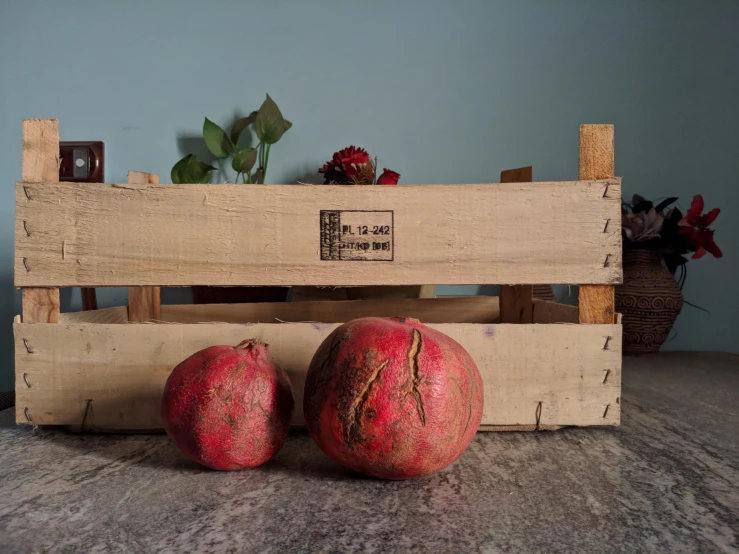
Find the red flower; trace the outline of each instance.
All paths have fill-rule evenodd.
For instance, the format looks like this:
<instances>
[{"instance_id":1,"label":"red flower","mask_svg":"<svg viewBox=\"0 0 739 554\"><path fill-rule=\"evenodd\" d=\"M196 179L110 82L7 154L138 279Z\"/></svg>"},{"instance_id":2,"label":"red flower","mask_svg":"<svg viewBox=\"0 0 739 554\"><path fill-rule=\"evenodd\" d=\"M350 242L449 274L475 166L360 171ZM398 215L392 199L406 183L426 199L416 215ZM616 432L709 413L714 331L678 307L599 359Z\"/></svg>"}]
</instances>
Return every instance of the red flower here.
<instances>
[{"instance_id":1,"label":"red flower","mask_svg":"<svg viewBox=\"0 0 739 554\"><path fill-rule=\"evenodd\" d=\"M701 195L696 195L693 200L686 216L681 219L678 223L678 232L687 239L688 243L696 251L691 259L698 259L704 256L707 252L711 253L714 257L719 258L723 256L722 252L713 239L714 231L707 227L716 219L721 210L717 208L710 210L706 215L702 214L704 207L704 201Z\"/></svg>"},{"instance_id":2,"label":"red flower","mask_svg":"<svg viewBox=\"0 0 739 554\"><path fill-rule=\"evenodd\" d=\"M714 208L706 214L702 215L704 207L704 201L702 195L699 194L694 197L687 214L679 224L685 221L687 225L700 227L704 229L714 222L720 212L720 208Z\"/></svg>"},{"instance_id":3,"label":"red flower","mask_svg":"<svg viewBox=\"0 0 739 554\"><path fill-rule=\"evenodd\" d=\"M325 179L324 184L334 183L343 184L351 184L362 181L368 178L371 183L374 176L369 154L363 148L359 148L352 145L337 152L335 152L331 160L324 165L318 172L324 174Z\"/></svg>"},{"instance_id":4,"label":"red flower","mask_svg":"<svg viewBox=\"0 0 739 554\"><path fill-rule=\"evenodd\" d=\"M394 185L398 184L400 176L397 172L390 170L386 168L383 168L383 173L379 177L377 181L377 185Z\"/></svg>"}]
</instances>

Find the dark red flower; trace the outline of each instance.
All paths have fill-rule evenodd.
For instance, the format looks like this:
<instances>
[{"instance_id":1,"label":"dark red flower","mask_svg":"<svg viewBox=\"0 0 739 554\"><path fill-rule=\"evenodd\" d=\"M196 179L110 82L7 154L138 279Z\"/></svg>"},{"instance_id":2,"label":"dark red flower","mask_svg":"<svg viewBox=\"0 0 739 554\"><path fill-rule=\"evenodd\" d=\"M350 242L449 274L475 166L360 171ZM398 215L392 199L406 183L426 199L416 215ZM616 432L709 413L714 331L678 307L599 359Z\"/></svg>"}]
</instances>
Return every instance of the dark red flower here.
<instances>
[{"instance_id":1,"label":"dark red flower","mask_svg":"<svg viewBox=\"0 0 739 554\"><path fill-rule=\"evenodd\" d=\"M383 168L383 173L379 177L377 181L377 185L394 185L398 184L400 176L397 172L390 170L386 168Z\"/></svg>"},{"instance_id":2,"label":"dark red flower","mask_svg":"<svg viewBox=\"0 0 739 554\"><path fill-rule=\"evenodd\" d=\"M334 183L341 184L352 184L367 180L371 183L374 177L369 155L365 149L353 146L351 146L334 153L332 159L319 169L319 173L323 174L325 179L324 184Z\"/></svg>"},{"instance_id":3,"label":"dark red flower","mask_svg":"<svg viewBox=\"0 0 739 554\"><path fill-rule=\"evenodd\" d=\"M704 201L702 195L696 195L693 199L687 214L679 224L685 221L687 225L706 229L705 228L715 221L720 212L720 208L714 208L706 214L702 215L704 207Z\"/></svg>"},{"instance_id":4,"label":"dark red flower","mask_svg":"<svg viewBox=\"0 0 739 554\"><path fill-rule=\"evenodd\" d=\"M721 249L717 246L714 240L714 231L707 227L716 219L720 212L718 208L713 209L706 214L702 214L704 207L704 201L701 195L696 195L693 200L687 214L678 223L677 229L679 234L686 238L690 246L695 252L691 259L698 259L704 256L706 252L711 253L714 257L719 258L723 256Z\"/></svg>"}]
</instances>

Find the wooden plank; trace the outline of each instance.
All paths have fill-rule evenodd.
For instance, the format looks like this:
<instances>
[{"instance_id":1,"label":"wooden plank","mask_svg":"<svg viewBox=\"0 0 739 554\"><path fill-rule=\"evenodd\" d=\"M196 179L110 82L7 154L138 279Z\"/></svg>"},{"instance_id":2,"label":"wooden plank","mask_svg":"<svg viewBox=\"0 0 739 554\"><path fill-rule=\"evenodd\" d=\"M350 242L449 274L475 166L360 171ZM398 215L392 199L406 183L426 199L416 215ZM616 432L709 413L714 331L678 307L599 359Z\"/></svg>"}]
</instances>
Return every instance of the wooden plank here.
<instances>
[{"instance_id":1,"label":"wooden plank","mask_svg":"<svg viewBox=\"0 0 739 554\"><path fill-rule=\"evenodd\" d=\"M498 297L475 296L475 297L422 299L392 299L341 301L322 301L279 303L186 305L162 305L161 320L165 322L184 323L213 322L236 323L316 322L327 323L340 323L361 317L412 317L427 323L493 323L499 320Z\"/></svg>"},{"instance_id":2,"label":"wooden plank","mask_svg":"<svg viewBox=\"0 0 739 554\"><path fill-rule=\"evenodd\" d=\"M502 285L500 293L501 322L506 323L533 323L533 287L530 285ZM533 181L533 166L529 166L520 168L502 171L500 177L501 183L524 182L529 182Z\"/></svg>"},{"instance_id":3,"label":"wooden plank","mask_svg":"<svg viewBox=\"0 0 739 554\"><path fill-rule=\"evenodd\" d=\"M553 302L534 299L533 308L533 322L539 324L564 323L570 323L577 324L579 321L579 312L578 307Z\"/></svg>"},{"instance_id":4,"label":"wooden plank","mask_svg":"<svg viewBox=\"0 0 739 554\"><path fill-rule=\"evenodd\" d=\"M128 183L147 184L160 184L160 179L158 174L130 170L128 173Z\"/></svg>"},{"instance_id":5,"label":"wooden plank","mask_svg":"<svg viewBox=\"0 0 739 554\"><path fill-rule=\"evenodd\" d=\"M502 323L533 323L533 287L530 285L502 285L500 295L500 314Z\"/></svg>"},{"instance_id":6,"label":"wooden plank","mask_svg":"<svg viewBox=\"0 0 739 554\"><path fill-rule=\"evenodd\" d=\"M22 180L26 183L58 183L59 161L59 128L57 119L24 119L22 129Z\"/></svg>"},{"instance_id":7,"label":"wooden plank","mask_svg":"<svg viewBox=\"0 0 739 554\"><path fill-rule=\"evenodd\" d=\"M506 170L502 171L500 175L500 183L526 182L533 182L533 167L531 166L524 167Z\"/></svg>"},{"instance_id":8,"label":"wooden plank","mask_svg":"<svg viewBox=\"0 0 739 554\"><path fill-rule=\"evenodd\" d=\"M338 324L287 323L283 324L158 324L100 325L78 324L15 324L18 423L27 423L25 412L34 424L80 426L89 400L92 405L85 428L94 429L160 429L159 409L163 386L172 368L183 359L198 350L214 344L237 344L243 339L252 337L268 342L273 360L286 370L292 380L296 401L293 424L302 424L302 394L307 366L320 343ZM461 343L476 361L483 377L485 389L484 425L560 426L618 425L620 416L621 344L621 327L616 325L512 325L430 324ZM29 355L24 346L24 339L33 351Z\"/></svg>"},{"instance_id":9,"label":"wooden plank","mask_svg":"<svg viewBox=\"0 0 739 554\"><path fill-rule=\"evenodd\" d=\"M142 287L128 287L128 318L130 322L140 322L159 321L161 317L160 287L150 286Z\"/></svg>"},{"instance_id":10,"label":"wooden plank","mask_svg":"<svg viewBox=\"0 0 739 554\"><path fill-rule=\"evenodd\" d=\"M614 135L614 126L610 124L588 124L580 126L579 180L600 180L613 178L615 174Z\"/></svg>"},{"instance_id":11,"label":"wooden plank","mask_svg":"<svg viewBox=\"0 0 739 554\"><path fill-rule=\"evenodd\" d=\"M80 289L81 293L82 309L86 311L94 310L98 310L97 303L96 292L94 288L83 287Z\"/></svg>"},{"instance_id":12,"label":"wooden plank","mask_svg":"<svg viewBox=\"0 0 739 554\"><path fill-rule=\"evenodd\" d=\"M22 180L27 183L54 183L58 181L59 132L57 119L24 119L22 129ZM24 323L57 323L59 316L59 290L51 288L34 289L28 287L22 291L22 311ZM20 225L16 227L16 245L19 239L32 244L40 239L39 229L25 219L20 219ZM18 260L25 273L41 270L30 265L25 257L21 256ZM29 210L34 210L33 198L27 188L22 188ZM21 286L19 282L15 286Z\"/></svg>"},{"instance_id":13,"label":"wooden plank","mask_svg":"<svg viewBox=\"0 0 739 554\"><path fill-rule=\"evenodd\" d=\"M529 424L527 425L481 425L478 431L485 432L519 432L542 431L553 431L561 429L564 426L556 425L543 425Z\"/></svg>"},{"instance_id":14,"label":"wooden plank","mask_svg":"<svg viewBox=\"0 0 739 554\"><path fill-rule=\"evenodd\" d=\"M25 323L58 323L60 315L60 294L58 288L22 288L22 321Z\"/></svg>"},{"instance_id":15,"label":"wooden plank","mask_svg":"<svg viewBox=\"0 0 739 554\"><path fill-rule=\"evenodd\" d=\"M589 179L608 179L615 176L614 125L581 125L580 130L580 147L579 178L584 180ZM579 288L579 323L594 324L613 323L615 319L615 290L612 285L593 284L582 284ZM603 220L604 235L609 234L607 223L617 223L610 226L610 234L619 238L618 252L620 252L620 242L621 230L619 218L607 218ZM620 268L620 255L617 259L609 251L603 261L604 267L612 266ZM613 192L607 187L604 191L604 197Z\"/></svg>"},{"instance_id":16,"label":"wooden plank","mask_svg":"<svg viewBox=\"0 0 739 554\"><path fill-rule=\"evenodd\" d=\"M59 323L66 324L80 323L95 324L124 324L129 322L128 317L128 310L126 306L121 306L89 311L75 312L68 312L60 314Z\"/></svg>"},{"instance_id":17,"label":"wooden plank","mask_svg":"<svg viewBox=\"0 0 739 554\"><path fill-rule=\"evenodd\" d=\"M615 290L613 286L587 286L581 285L579 291L579 323L588 324L598 324L607 321L612 323L615 322Z\"/></svg>"},{"instance_id":18,"label":"wooden plank","mask_svg":"<svg viewBox=\"0 0 739 554\"><path fill-rule=\"evenodd\" d=\"M501 283L610 283L620 278L620 235L602 232L604 220L620 218L620 180L604 182L516 183L488 185L407 185L395 187L236 185L159 185L63 183L54 187L30 185L35 204L32 210L20 184L17 189L17 230L29 219L39 231L37 239L29 242L21 232L16 238L15 279L20 286L247 285L309 285L326 286ZM388 221L386 230L393 229L393 261L321 260L321 210L341 211L370 210L347 216L358 234L357 221L373 217ZM338 220L324 217L327 242L323 246L324 257L338 256L338 243L331 242L340 229ZM32 272L24 271L23 257L31 262ZM603 258L610 253L613 263L603 268ZM373 257L389 256L389 252L371 251ZM379 245L390 236L378 235ZM606 184L611 192L602 197Z\"/></svg>"},{"instance_id":19,"label":"wooden plank","mask_svg":"<svg viewBox=\"0 0 739 554\"><path fill-rule=\"evenodd\" d=\"M156 321L161 318L160 308L161 304L160 287L156 286L146 286L144 287L128 287L128 319L132 322L139 322ZM128 183L135 184L159 184L159 176L155 174L130 170L128 174Z\"/></svg>"}]
</instances>

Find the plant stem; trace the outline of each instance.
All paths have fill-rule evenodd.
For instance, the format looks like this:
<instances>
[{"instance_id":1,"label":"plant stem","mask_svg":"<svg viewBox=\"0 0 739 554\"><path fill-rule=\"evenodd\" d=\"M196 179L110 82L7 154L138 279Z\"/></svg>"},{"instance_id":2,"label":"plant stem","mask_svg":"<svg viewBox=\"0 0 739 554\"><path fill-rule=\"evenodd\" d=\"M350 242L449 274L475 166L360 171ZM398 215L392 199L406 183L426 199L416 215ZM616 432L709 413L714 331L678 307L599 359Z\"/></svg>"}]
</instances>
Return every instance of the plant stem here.
<instances>
[{"instance_id":1,"label":"plant stem","mask_svg":"<svg viewBox=\"0 0 739 554\"><path fill-rule=\"evenodd\" d=\"M263 177L263 182L266 182L266 176L269 158L269 156L271 144L267 144L266 146L266 150L265 159L263 167L263 172L262 179Z\"/></svg>"}]
</instances>

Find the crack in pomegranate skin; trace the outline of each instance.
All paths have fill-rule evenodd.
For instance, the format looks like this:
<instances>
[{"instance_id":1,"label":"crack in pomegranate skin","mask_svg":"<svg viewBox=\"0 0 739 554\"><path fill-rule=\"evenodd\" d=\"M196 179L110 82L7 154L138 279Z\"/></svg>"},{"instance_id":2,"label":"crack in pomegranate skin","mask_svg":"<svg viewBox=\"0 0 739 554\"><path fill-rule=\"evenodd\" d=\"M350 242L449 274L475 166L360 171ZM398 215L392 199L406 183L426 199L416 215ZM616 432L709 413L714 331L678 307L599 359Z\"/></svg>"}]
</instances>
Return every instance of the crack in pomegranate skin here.
<instances>
[{"instance_id":1,"label":"crack in pomegranate skin","mask_svg":"<svg viewBox=\"0 0 739 554\"><path fill-rule=\"evenodd\" d=\"M408 362L411 374L410 382L410 389L408 392L414 396L416 403L417 410L423 426L426 426L426 420L424 403L423 398L418 388L421 382L421 378L419 374L419 361L420 351L423 343L421 334L418 330L414 328L412 334L412 339L408 354Z\"/></svg>"},{"instance_id":2,"label":"crack in pomegranate skin","mask_svg":"<svg viewBox=\"0 0 739 554\"><path fill-rule=\"evenodd\" d=\"M348 445L352 445L361 440L360 433L361 423L364 407L368 399L373 386L380 376L381 373L392 359L387 359L382 363L369 379L363 391L358 395L349 411L346 426L346 440Z\"/></svg>"},{"instance_id":3,"label":"crack in pomegranate skin","mask_svg":"<svg viewBox=\"0 0 739 554\"><path fill-rule=\"evenodd\" d=\"M305 383L304 414L310 434L324 453L343 466L367 475L387 479L406 479L430 474L446 467L459 457L472 440L481 419L484 403L482 383L474 361L459 343L443 333L406 318L360 318L339 326L324 340L311 361Z\"/></svg>"},{"instance_id":4,"label":"crack in pomegranate skin","mask_svg":"<svg viewBox=\"0 0 739 554\"><path fill-rule=\"evenodd\" d=\"M472 415L472 406L470 403L468 406L468 416L463 433L464 436L467 432Z\"/></svg>"}]
</instances>

